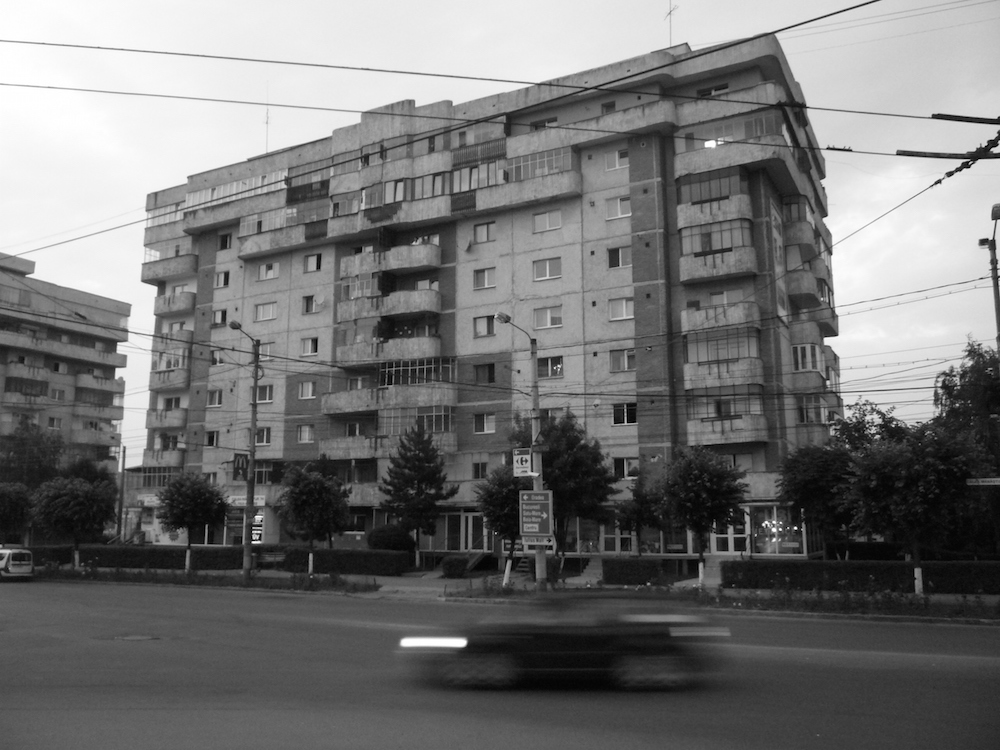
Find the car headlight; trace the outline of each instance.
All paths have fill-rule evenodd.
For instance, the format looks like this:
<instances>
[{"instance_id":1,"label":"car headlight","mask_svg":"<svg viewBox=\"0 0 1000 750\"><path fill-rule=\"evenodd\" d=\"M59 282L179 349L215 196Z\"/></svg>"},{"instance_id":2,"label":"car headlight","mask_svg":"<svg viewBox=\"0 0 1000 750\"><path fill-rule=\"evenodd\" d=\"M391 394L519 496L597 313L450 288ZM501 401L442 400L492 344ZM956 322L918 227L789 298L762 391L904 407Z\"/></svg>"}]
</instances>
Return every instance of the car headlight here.
<instances>
[{"instance_id":1,"label":"car headlight","mask_svg":"<svg viewBox=\"0 0 1000 750\"><path fill-rule=\"evenodd\" d=\"M467 639L462 637L407 637L400 640L400 648L407 649L421 648L440 649L461 649L467 647Z\"/></svg>"}]
</instances>

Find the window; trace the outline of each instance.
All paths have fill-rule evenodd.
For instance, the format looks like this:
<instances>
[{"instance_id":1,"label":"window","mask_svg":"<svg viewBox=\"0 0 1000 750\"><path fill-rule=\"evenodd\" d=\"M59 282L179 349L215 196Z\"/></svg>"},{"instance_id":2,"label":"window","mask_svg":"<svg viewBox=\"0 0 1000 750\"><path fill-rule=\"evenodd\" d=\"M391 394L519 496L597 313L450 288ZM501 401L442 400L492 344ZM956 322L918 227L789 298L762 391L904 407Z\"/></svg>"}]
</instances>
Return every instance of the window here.
<instances>
[{"instance_id":1,"label":"window","mask_svg":"<svg viewBox=\"0 0 1000 750\"><path fill-rule=\"evenodd\" d=\"M220 389L210 389L207 393L207 407L221 407L223 400L223 391Z\"/></svg>"},{"instance_id":2,"label":"window","mask_svg":"<svg viewBox=\"0 0 1000 750\"><path fill-rule=\"evenodd\" d=\"M480 413L474 415L474 434L486 434L495 433L495 413Z\"/></svg>"},{"instance_id":3,"label":"window","mask_svg":"<svg viewBox=\"0 0 1000 750\"><path fill-rule=\"evenodd\" d=\"M310 424L299 425L296 432L297 442L301 444L306 443L313 443L315 440L314 425Z\"/></svg>"},{"instance_id":4,"label":"window","mask_svg":"<svg viewBox=\"0 0 1000 750\"><path fill-rule=\"evenodd\" d=\"M304 272L309 273L319 271L321 270L322 254L309 254L304 257Z\"/></svg>"},{"instance_id":5,"label":"window","mask_svg":"<svg viewBox=\"0 0 1000 750\"><path fill-rule=\"evenodd\" d=\"M686 337L685 346L685 361L692 364L728 361L746 358L754 358L759 356L759 332L755 329L744 328L740 329L724 329Z\"/></svg>"},{"instance_id":6,"label":"window","mask_svg":"<svg viewBox=\"0 0 1000 750\"><path fill-rule=\"evenodd\" d=\"M749 190L747 178L738 166L725 169L685 176L678 179L678 204L698 204L722 200L738 194L747 194Z\"/></svg>"},{"instance_id":7,"label":"window","mask_svg":"<svg viewBox=\"0 0 1000 750\"><path fill-rule=\"evenodd\" d=\"M550 258L534 261L533 264L533 276L535 281L559 278L561 277L561 258Z\"/></svg>"},{"instance_id":8,"label":"window","mask_svg":"<svg viewBox=\"0 0 1000 750\"><path fill-rule=\"evenodd\" d=\"M682 228L680 232L681 236L682 254L701 256L730 251L738 247L752 247L752 225L749 220L737 219L698 226Z\"/></svg>"},{"instance_id":9,"label":"window","mask_svg":"<svg viewBox=\"0 0 1000 750\"><path fill-rule=\"evenodd\" d=\"M202 474L208 484L213 485L218 485L218 479L217 472L207 472Z\"/></svg>"},{"instance_id":10,"label":"window","mask_svg":"<svg viewBox=\"0 0 1000 750\"><path fill-rule=\"evenodd\" d=\"M534 214L533 219L533 232L537 233L560 228L562 226L561 221L561 210L557 210Z\"/></svg>"},{"instance_id":11,"label":"window","mask_svg":"<svg viewBox=\"0 0 1000 750\"><path fill-rule=\"evenodd\" d=\"M562 326L562 305L552 307L535 309L533 315L533 325L535 329L558 327Z\"/></svg>"},{"instance_id":12,"label":"window","mask_svg":"<svg viewBox=\"0 0 1000 750\"><path fill-rule=\"evenodd\" d=\"M215 273L214 284L215 288L229 287L230 274L229 270Z\"/></svg>"},{"instance_id":13,"label":"window","mask_svg":"<svg viewBox=\"0 0 1000 750\"><path fill-rule=\"evenodd\" d=\"M473 480L485 480L488 476L488 468L489 466L487 461L474 461L472 465Z\"/></svg>"},{"instance_id":14,"label":"window","mask_svg":"<svg viewBox=\"0 0 1000 750\"><path fill-rule=\"evenodd\" d=\"M164 398L163 403L163 411L170 411L181 408L181 399L178 395L177 397L170 397Z\"/></svg>"},{"instance_id":15,"label":"window","mask_svg":"<svg viewBox=\"0 0 1000 750\"><path fill-rule=\"evenodd\" d=\"M224 234L220 234L219 237L218 250L226 250L232 247L232 233L226 233Z\"/></svg>"},{"instance_id":16,"label":"window","mask_svg":"<svg viewBox=\"0 0 1000 750\"><path fill-rule=\"evenodd\" d=\"M219 365L224 363L223 355L223 351L219 349L210 349L210 365Z\"/></svg>"},{"instance_id":17,"label":"window","mask_svg":"<svg viewBox=\"0 0 1000 750\"><path fill-rule=\"evenodd\" d=\"M347 386L347 391L358 391L365 388L365 378L362 376L352 376L347 378L346 382Z\"/></svg>"},{"instance_id":18,"label":"window","mask_svg":"<svg viewBox=\"0 0 1000 750\"><path fill-rule=\"evenodd\" d=\"M635 349L630 349L610 350L610 372L632 371L636 370Z\"/></svg>"},{"instance_id":19,"label":"window","mask_svg":"<svg viewBox=\"0 0 1000 750\"><path fill-rule=\"evenodd\" d=\"M491 288L495 287L495 267L473 270L473 285L474 289L478 289Z\"/></svg>"},{"instance_id":20,"label":"window","mask_svg":"<svg viewBox=\"0 0 1000 750\"><path fill-rule=\"evenodd\" d=\"M495 241L496 237L496 222L489 222L485 223L474 225L474 241L476 244Z\"/></svg>"},{"instance_id":21,"label":"window","mask_svg":"<svg viewBox=\"0 0 1000 750\"><path fill-rule=\"evenodd\" d=\"M266 263L261 263L258 267L258 280L266 280L278 278L279 272L279 262L268 262Z\"/></svg>"},{"instance_id":22,"label":"window","mask_svg":"<svg viewBox=\"0 0 1000 750\"><path fill-rule=\"evenodd\" d=\"M61 429L62 425L62 418L58 417L49 417L47 423L48 429Z\"/></svg>"},{"instance_id":23,"label":"window","mask_svg":"<svg viewBox=\"0 0 1000 750\"><path fill-rule=\"evenodd\" d=\"M273 385L270 384L266 385L258 385L256 391L256 403L268 403L273 402Z\"/></svg>"},{"instance_id":24,"label":"window","mask_svg":"<svg viewBox=\"0 0 1000 750\"><path fill-rule=\"evenodd\" d=\"M608 114L614 112L616 109L616 104L614 100L606 102L601 103L601 114Z\"/></svg>"},{"instance_id":25,"label":"window","mask_svg":"<svg viewBox=\"0 0 1000 750\"><path fill-rule=\"evenodd\" d=\"M362 425L358 422L349 422L345 424L345 436L350 437L361 437L363 434Z\"/></svg>"},{"instance_id":26,"label":"window","mask_svg":"<svg viewBox=\"0 0 1000 750\"><path fill-rule=\"evenodd\" d=\"M725 92L729 89L729 83L719 83L705 88L699 89L695 92L697 97L703 98L716 96Z\"/></svg>"},{"instance_id":27,"label":"window","mask_svg":"<svg viewBox=\"0 0 1000 750\"><path fill-rule=\"evenodd\" d=\"M262 342L260 345L260 358L262 361L272 359L272 352L273 342Z\"/></svg>"},{"instance_id":28,"label":"window","mask_svg":"<svg viewBox=\"0 0 1000 750\"><path fill-rule=\"evenodd\" d=\"M489 363L487 364L478 364L474 366L474 382L477 384L487 384L495 382L495 363Z\"/></svg>"},{"instance_id":29,"label":"window","mask_svg":"<svg viewBox=\"0 0 1000 750\"><path fill-rule=\"evenodd\" d=\"M312 314L318 311L317 303L314 295L307 295L302 298L302 310L303 314Z\"/></svg>"},{"instance_id":30,"label":"window","mask_svg":"<svg viewBox=\"0 0 1000 750\"><path fill-rule=\"evenodd\" d=\"M608 268L628 267L632 265L632 259L631 246L625 246L627 247L608 248Z\"/></svg>"},{"instance_id":31,"label":"window","mask_svg":"<svg viewBox=\"0 0 1000 750\"><path fill-rule=\"evenodd\" d=\"M169 324L169 332L172 333L186 329L186 321L174 321Z\"/></svg>"},{"instance_id":32,"label":"window","mask_svg":"<svg viewBox=\"0 0 1000 750\"><path fill-rule=\"evenodd\" d=\"M66 395L66 391L63 389L52 389L50 392L50 398L55 401L65 401Z\"/></svg>"},{"instance_id":33,"label":"window","mask_svg":"<svg viewBox=\"0 0 1000 750\"><path fill-rule=\"evenodd\" d=\"M613 405L613 424L618 425L637 424L637 405L634 401L629 403L618 403Z\"/></svg>"},{"instance_id":34,"label":"window","mask_svg":"<svg viewBox=\"0 0 1000 750\"><path fill-rule=\"evenodd\" d=\"M276 302L264 303L256 304L254 310L254 320L257 321L271 320L276 318Z\"/></svg>"},{"instance_id":35,"label":"window","mask_svg":"<svg viewBox=\"0 0 1000 750\"><path fill-rule=\"evenodd\" d=\"M316 381L305 381L298 384L298 398L301 400L312 399L316 398Z\"/></svg>"},{"instance_id":36,"label":"window","mask_svg":"<svg viewBox=\"0 0 1000 750\"><path fill-rule=\"evenodd\" d=\"M815 344L806 344L792 346L793 360L793 367L794 371L815 371L822 372L824 368L823 358L819 346Z\"/></svg>"},{"instance_id":37,"label":"window","mask_svg":"<svg viewBox=\"0 0 1000 750\"><path fill-rule=\"evenodd\" d=\"M205 434L204 443L205 447L219 447L220 432L216 430L211 431L206 431Z\"/></svg>"},{"instance_id":38,"label":"window","mask_svg":"<svg viewBox=\"0 0 1000 750\"><path fill-rule=\"evenodd\" d=\"M317 355L319 351L318 342L318 337L309 337L301 340L301 356L308 356Z\"/></svg>"},{"instance_id":39,"label":"window","mask_svg":"<svg viewBox=\"0 0 1000 750\"><path fill-rule=\"evenodd\" d=\"M607 211L606 216L608 220L631 216L630 197L620 197L607 200L606 203Z\"/></svg>"},{"instance_id":40,"label":"window","mask_svg":"<svg viewBox=\"0 0 1000 750\"><path fill-rule=\"evenodd\" d=\"M634 298L618 298L609 300L609 314L610 320L634 319Z\"/></svg>"},{"instance_id":41,"label":"window","mask_svg":"<svg viewBox=\"0 0 1000 750\"><path fill-rule=\"evenodd\" d=\"M474 337L483 337L495 335L494 323L495 323L493 316L485 316L481 317L476 317L473 319L474 327Z\"/></svg>"},{"instance_id":42,"label":"window","mask_svg":"<svg viewBox=\"0 0 1000 750\"><path fill-rule=\"evenodd\" d=\"M628 149L619 149L605 154L606 170L613 170L628 167L629 163L629 154Z\"/></svg>"},{"instance_id":43,"label":"window","mask_svg":"<svg viewBox=\"0 0 1000 750\"><path fill-rule=\"evenodd\" d=\"M537 374L538 378L558 378L563 376L563 356L557 356L555 357L546 357L538 359Z\"/></svg>"},{"instance_id":44,"label":"window","mask_svg":"<svg viewBox=\"0 0 1000 750\"><path fill-rule=\"evenodd\" d=\"M542 130L548 127L555 125L558 121L557 117L551 117L545 119L534 121L529 124L532 131Z\"/></svg>"},{"instance_id":45,"label":"window","mask_svg":"<svg viewBox=\"0 0 1000 750\"><path fill-rule=\"evenodd\" d=\"M270 445L271 441L271 427L260 427L262 428L257 428L255 436L255 445Z\"/></svg>"},{"instance_id":46,"label":"window","mask_svg":"<svg viewBox=\"0 0 1000 750\"><path fill-rule=\"evenodd\" d=\"M819 424L823 423L823 403L821 397L817 396L799 396L797 399L797 418L799 424L803 424L814 423Z\"/></svg>"},{"instance_id":47,"label":"window","mask_svg":"<svg viewBox=\"0 0 1000 750\"><path fill-rule=\"evenodd\" d=\"M639 459L634 457L627 457L623 458L613 458L614 469L613 467L615 477L619 479L624 479L635 475L639 467Z\"/></svg>"},{"instance_id":48,"label":"window","mask_svg":"<svg viewBox=\"0 0 1000 750\"><path fill-rule=\"evenodd\" d=\"M68 372L67 364L58 361L54 361L51 365L51 370L56 373L60 373L64 374Z\"/></svg>"},{"instance_id":49,"label":"window","mask_svg":"<svg viewBox=\"0 0 1000 750\"><path fill-rule=\"evenodd\" d=\"M227 310L223 309L218 310L213 310L212 317L212 326L217 327L226 325L227 321Z\"/></svg>"}]
</instances>

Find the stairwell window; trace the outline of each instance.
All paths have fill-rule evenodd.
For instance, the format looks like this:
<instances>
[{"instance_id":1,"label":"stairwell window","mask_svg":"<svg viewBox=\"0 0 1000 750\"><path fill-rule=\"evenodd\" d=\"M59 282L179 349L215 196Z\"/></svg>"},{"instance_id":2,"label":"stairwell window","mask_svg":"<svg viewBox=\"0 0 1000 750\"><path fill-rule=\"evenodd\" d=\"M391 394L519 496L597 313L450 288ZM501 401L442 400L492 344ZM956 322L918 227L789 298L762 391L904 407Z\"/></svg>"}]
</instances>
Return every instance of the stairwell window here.
<instances>
[{"instance_id":1,"label":"stairwell window","mask_svg":"<svg viewBox=\"0 0 1000 750\"><path fill-rule=\"evenodd\" d=\"M300 425L297 428L297 442L301 444L310 444L315 442L315 436L314 425L310 424Z\"/></svg>"},{"instance_id":2,"label":"stairwell window","mask_svg":"<svg viewBox=\"0 0 1000 750\"><path fill-rule=\"evenodd\" d=\"M316 272L321 270L322 260L322 254L310 254L305 256L304 261L304 273Z\"/></svg>"},{"instance_id":3,"label":"stairwell window","mask_svg":"<svg viewBox=\"0 0 1000 750\"><path fill-rule=\"evenodd\" d=\"M270 445L271 441L271 427L263 427L261 428L257 428L255 438L255 445L259 446L264 445Z\"/></svg>"},{"instance_id":4,"label":"stairwell window","mask_svg":"<svg viewBox=\"0 0 1000 750\"><path fill-rule=\"evenodd\" d=\"M619 149L614 151L606 153L606 169L607 171L629 167L629 154L628 149Z\"/></svg>"},{"instance_id":5,"label":"stairwell window","mask_svg":"<svg viewBox=\"0 0 1000 750\"><path fill-rule=\"evenodd\" d=\"M628 267L632 266L632 250L631 246L622 247L608 248L608 268L613 268Z\"/></svg>"},{"instance_id":6,"label":"stairwell window","mask_svg":"<svg viewBox=\"0 0 1000 750\"><path fill-rule=\"evenodd\" d=\"M318 337L309 337L301 340L301 356L313 356L318 355L319 351L318 341Z\"/></svg>"},{"instance_id":7,"label":"stairwell window","mask_svg":"<svg viewBox=\"0 0 1000 750\"><path fill-rule=\"evenodd\" d=\"M210 408L221 407L223 402L223 393L221 389L212 389L207 391L207 402L206 406Z\"/></svg>"},{"instance_id":8,"label":"stairwell window","mask_svg":"<svg viewBox=\"0 0 1000 750\"><path fill-rule=\"evenodd\" d=\"M496 432L496 415L493 413L480 413L474 415L474 434L491 434Z\"/></svg>"},{"instance_id":9,"label":"stairwell window","mask_svg":"<svg viewBox=\"0 0 1000 750\"><path fill-rule=\"evenodd\" d=\"M272 383L265 385L258 385L256 393L256 403L260 404L273 402L274 387Z\"/></svg>"},{"instance_id":10,"label":"stairwell window","mask_svg":"<svg viewBox=\"0 0 1000 750\"><path fill-rule=\"evenodd\" d=\"M537 260L533 262L533 277L535 281L539 281L552 279L561 278L561 258L546 258L548 259Z\"/></svg>"},{"instance_id":11,"label":"stairwell window","mask_svg":"<svg viewBox=\"0 0 1000 750\"><path fill-rule=\"evenodd\" d=\"M493 288L496 286L495 279L496 267L489 267L491 268L477 269L473 271L473 288L477 290L489 288Z\"/></svg>"},{"instance_id":12,"label":"stairwell window","mask_svg":"<svg viewBox=\"0 0 1000 750\"><path fill-rule=\"evenodd\" d=\"M298 384L298 396L299 400L316 399L316 381L305 381Z\"/></svg>"},{"instance_id":13,"label":"stairwell window","mask_svg":"<svg viewBox=\"0 0 1000 750\"><path fill-rule=\"evenodd\" d=\"M611 372L635 371L636 367L635 354L635 348L630 349L610 350L610 368Z\"/></svg>"}]
</instances>

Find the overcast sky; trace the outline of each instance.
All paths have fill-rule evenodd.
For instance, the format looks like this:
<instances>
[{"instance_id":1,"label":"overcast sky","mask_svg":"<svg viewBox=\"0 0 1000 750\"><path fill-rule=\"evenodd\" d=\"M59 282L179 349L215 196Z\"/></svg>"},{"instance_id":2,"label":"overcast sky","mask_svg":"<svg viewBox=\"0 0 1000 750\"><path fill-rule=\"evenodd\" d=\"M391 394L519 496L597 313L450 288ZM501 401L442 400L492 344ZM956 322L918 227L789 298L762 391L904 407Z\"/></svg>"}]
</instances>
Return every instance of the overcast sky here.
<instances>
[{"instance_id":1,"label":"overcast sky","mask_svg":"<svg viewBox=\"0 0 1000 750\"><path fill-rule=\"evenodd\" d=\"M287 0L283 2L187 0L153 4L126 0L4 0L0 48L0 210L3 218L0 251L36 261L35 277L131 303L124 438L129 466L142 462L155 287L140 283L145 194L184 183L189 175L328 135L335 128L355 123L359 112L399 100L463 102L686 42L694 49L782 28L855 5L851 0L617 0L506 0L502 3L394 0ZM962 161L897 157L896 149L967 154L996 135L999 127L925 119L934 113L996 118L1000 111L1000 0L885 0L778 35L795 76L802 86L819 143L853 151L825 151L835 293L841 336L828 341L840 355L844 405L866 397L911 423L931 418L935 374L959 362L968 338L995 347L996 330L987 251L977 241L992 234L991 205L1000 202L1000 161L982 160L931 187ZM393 70L388 73L209 59L206 55ZM60 47L56 44L187 53L193 57ZM165 97L236 100L242 104Z\"/></svg>"}]
</instances>

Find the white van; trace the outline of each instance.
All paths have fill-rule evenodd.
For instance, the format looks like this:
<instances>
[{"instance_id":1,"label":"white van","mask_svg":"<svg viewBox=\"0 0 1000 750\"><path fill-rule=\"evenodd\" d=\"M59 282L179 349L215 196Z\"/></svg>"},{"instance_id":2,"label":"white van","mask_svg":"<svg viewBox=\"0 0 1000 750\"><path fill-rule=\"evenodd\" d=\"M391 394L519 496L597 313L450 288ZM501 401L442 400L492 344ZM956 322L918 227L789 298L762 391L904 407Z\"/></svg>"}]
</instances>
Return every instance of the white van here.
<instances>
[{"instance_id":1,"label":"white van","mask_svg":"<svg viewBox=\"0 0 1000 750\"><path fill-rule=\"evenodd\" d=\"M17 546L6 546L0 545L0 579L12 578L17 579L31 579L33 575L33 559L31 551Z\"/></svg>"}]
</instances>

